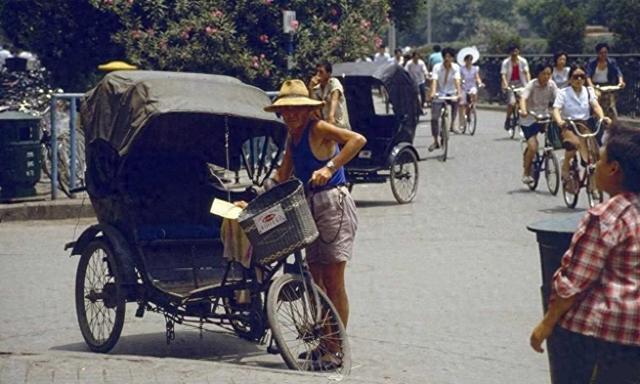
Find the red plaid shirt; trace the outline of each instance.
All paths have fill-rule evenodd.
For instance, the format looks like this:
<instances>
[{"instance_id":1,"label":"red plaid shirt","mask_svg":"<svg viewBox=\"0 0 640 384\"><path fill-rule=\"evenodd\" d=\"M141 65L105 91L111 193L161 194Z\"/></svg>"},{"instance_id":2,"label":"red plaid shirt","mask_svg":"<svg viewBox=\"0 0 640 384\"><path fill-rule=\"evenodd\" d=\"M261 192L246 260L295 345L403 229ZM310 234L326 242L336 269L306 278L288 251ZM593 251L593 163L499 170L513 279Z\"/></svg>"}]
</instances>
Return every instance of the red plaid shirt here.
<instances>
[{"instance_id":1,"label":"red plaid shirt","mask_svg":"<svg viewBox=\"0 0 640 384\"><path fill-rule=\"evenodd\" d=\"M609 200L589 210L581 222L568 250L563 256L560 267L553 276L553 294L565 298L577 295L575 303L558 324L568 330L612 342L629 345L640 345L640 194L624 193L615 196Z\"/></svg>"}]
</instances>

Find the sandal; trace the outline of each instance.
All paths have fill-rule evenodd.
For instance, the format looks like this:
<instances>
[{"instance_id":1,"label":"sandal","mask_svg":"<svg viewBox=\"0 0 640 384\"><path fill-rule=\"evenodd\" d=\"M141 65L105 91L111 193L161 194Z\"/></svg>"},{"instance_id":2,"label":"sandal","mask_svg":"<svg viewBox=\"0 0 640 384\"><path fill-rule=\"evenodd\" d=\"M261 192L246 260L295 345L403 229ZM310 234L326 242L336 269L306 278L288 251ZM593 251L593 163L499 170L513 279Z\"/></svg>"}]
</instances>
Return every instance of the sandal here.
<instances>
[{"instance_id":1,"label":"sandal","mask_svg":"<svg viewBox=\"0 0 640 384\"><path fill-rule=\"evenodd\" d=\"M569 175L565 174L562 175L562 179L563 189L567 192L571 194L576 194L577 190L575 180L572 176L570 171Z\"/></svg>"}]
</instances>

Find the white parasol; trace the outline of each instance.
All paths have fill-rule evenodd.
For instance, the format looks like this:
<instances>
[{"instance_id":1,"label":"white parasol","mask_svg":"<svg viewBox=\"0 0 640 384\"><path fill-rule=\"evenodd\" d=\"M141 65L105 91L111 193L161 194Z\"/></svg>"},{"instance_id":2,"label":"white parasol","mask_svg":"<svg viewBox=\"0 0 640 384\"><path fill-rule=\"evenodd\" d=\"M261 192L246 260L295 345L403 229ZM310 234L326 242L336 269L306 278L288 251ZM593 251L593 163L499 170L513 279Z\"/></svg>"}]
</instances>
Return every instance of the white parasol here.
<instances>
[{"instance_id":1,"label":"white parasol","mask_svg":"<svg viewBox=\"0 0 640 384\"><path fill-rule=\"evenodd\" d=\"M480 58L480 54L478 50L475 46L470 46L472 47L465 47L460 50L457 55L457 63L461 66L465 65L464 61L464 57L468 55L472 55L473 59L472 58L472 63L476 63L479 58Z\"/></svg>"}]
</instances>

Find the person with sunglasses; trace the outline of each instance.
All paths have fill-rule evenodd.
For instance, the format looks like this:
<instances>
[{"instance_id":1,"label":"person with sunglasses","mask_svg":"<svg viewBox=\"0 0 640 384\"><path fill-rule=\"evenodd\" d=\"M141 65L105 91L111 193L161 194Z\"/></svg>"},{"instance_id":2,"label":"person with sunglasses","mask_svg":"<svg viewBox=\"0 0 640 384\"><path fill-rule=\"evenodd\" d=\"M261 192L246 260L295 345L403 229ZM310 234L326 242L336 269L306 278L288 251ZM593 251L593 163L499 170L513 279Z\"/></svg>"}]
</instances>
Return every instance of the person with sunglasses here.
<instances>
[{"instance_id":1,"label":"person with sunglasses","mask_svg":"<svg viewBox=\"0 0 640 384\"><path fill-rule=\"evenodd\" d=\"M576 193L579 186L574 184L573 179L569 177L569 172L570 162L575 156L576 149L579 149L584 158L586 158L586 146L583 139L578 138L575 134L567 125L566 118L581 123L588 127L593 127L594 123L592 117L592 113L599 119L604 119L605 124L610 124L611 120L605 116L601 107L598 102L593 87L585 87L586 76L586 72L583 66L579 65L573 65L570 70L569 75L569 86L559 91L553 105L553 116L554 120L562 130L563 146L565 149L565 154L562 166L562 181L565 189L571 193Z\"/></svg>"}]
</instances>

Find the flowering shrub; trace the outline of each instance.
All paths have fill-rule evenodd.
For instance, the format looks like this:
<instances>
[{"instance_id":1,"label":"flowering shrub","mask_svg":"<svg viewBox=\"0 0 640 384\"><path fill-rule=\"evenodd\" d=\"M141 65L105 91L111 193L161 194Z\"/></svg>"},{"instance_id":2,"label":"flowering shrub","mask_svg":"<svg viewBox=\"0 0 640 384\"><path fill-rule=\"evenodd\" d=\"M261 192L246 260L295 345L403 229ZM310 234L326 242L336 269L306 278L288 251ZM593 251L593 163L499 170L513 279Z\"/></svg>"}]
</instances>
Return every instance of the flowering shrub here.
<instances>
[{"instance_id":1,"label":"flowering shrub","mask_svg":"<svg viewBox=\"0 0 640 384\"><path fill-rule=\"evenodd\" d=\"M128 61L145 69L186 71L228 74L266 89L276 89L285 77L302 77L306 79L311 75L316 62L323 58L335 62L353 60L365 54L371 54L382 41L379 35L387 26L388 0L238 0L234 1L214 0L88 0L98 10L116 15L123 26L112 34L114 42L124 47ZM283 32L282 10L296 10L297 20L291 26L296 32L291 36ZM292 71L287 70L287 55L290 42L295 45Z\"/></svg>"}]
</instances>

